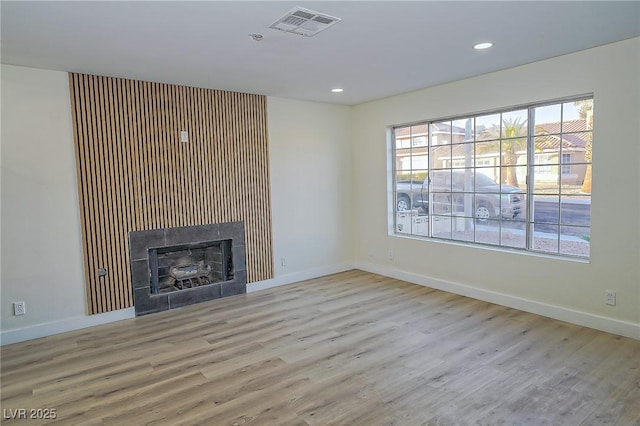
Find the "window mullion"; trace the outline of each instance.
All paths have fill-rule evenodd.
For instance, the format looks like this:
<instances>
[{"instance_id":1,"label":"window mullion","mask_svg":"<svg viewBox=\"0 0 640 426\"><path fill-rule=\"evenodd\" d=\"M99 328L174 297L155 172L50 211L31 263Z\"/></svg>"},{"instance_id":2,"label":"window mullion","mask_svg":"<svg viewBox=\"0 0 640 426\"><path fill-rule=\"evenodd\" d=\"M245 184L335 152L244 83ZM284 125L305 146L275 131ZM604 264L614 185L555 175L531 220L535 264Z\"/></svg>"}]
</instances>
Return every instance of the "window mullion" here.
<instances>
[{"instance_id":1,"label":"window mullion","mask_svg":"<svg viewBox=\"0 0 640 426\"><path fill-rule=\"evenodd\" d=\"M427 144L428 150L427 173L427 179L428 202L427 206L428 228L428 233L429 237L433 237L433 201L431 187L431 174L433 157L432 148L432 123L428 123L427 128Z\"/></svg>"},{"instance_id":2,"label":"window mullion","mask_svg":"<svg viewBox=\"0 0 640 426\"><path fill-rule=\"evenodd\" d=\"M557 253L560 253L561 247L561 233L562 213L562 169L561 171L562 163L562 152L565 116L564 115L564 105L560 112L560 124L559 147L558 170L558 198L557 242Z\"/></svg>"},{"instance_id":3,"label":"window mullion","mask_svg":"<svg viewBox=\"0 0 640 426\"><path fill-rule=\"evenodd\" d=\"M527 250L533 250L533 237L535 224L533 220L534 216L534 201L533 190L535 178L534 174L535 150L535 108L531 107L528 110L527 141L527 164L526 187L526 196L527 204L525 234Z\"/></svg>"}]
</instances>

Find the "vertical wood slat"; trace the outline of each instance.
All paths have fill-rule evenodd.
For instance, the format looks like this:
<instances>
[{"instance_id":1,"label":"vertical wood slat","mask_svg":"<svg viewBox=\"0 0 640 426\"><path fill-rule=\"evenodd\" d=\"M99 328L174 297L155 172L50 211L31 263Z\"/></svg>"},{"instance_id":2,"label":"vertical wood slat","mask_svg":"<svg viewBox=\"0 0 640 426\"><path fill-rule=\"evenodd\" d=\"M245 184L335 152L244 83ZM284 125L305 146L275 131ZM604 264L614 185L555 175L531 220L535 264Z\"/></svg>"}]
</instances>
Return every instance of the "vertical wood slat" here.
<instances>
[{"instance_id":1,"label":"vertical wood slat","mask_svg":"<svg viewBox=\"0 0 640 426\"><path fill-rule=\"evenodd\" d=\"M77 149L77 142L76 144L76 162L78 178L78 191L80 202L80 216L82 225L81 232L83 243L83 257L85 261L85 280L88 311L93 313L97 308L94 290L91 285L92 281L88 278L94 274L93 267L86 262L91 256L93 248L93 235L87 232L85 224L90 216L90 212L87 204L83 201L89 199L89 186L88 179L90 176L84 173L80 166L86 164L86 150ZM73 132L75 141L87 139L86 133L87 123L86 123L85 110L81 107L84 103L84 97L83 88L80 83L78 76L70 73L69 75Z\"/></svg>"},{"instance_id":2,"label":"vertical wood slat","mask_svg":"<svg viewBox=\"0 0 640 426\"><path fill-rule=\"evenodd\" d=\"M122 141L117 146L116 156L118 157L119 173L116 175L120 178L119 185L119 204L124 204L125 208L120 209L122 215L118 230L121 238L126 235L131 223L130 215L129 202L128 192L129 188L129 182L127 178L129 171L128 164L126 160L126 138L124 137L126 126L125 113L123 109L121 81L117 80L109 80L113 83L114 109L112 112L115 122L114 129L115 133L112 139ZM128 278L128 268L122 268L130 263L130 258L125 239L120 242L120 254L122 261L125 265L120 265L120 276L124 283ZM127 306L131 305L130 294L127 290L126 286L119 286L121 300L120 305ZM120 115L116 111L121 111Z\"/></svg>"},{"instance_id":3,"label":"vertical wood slat","mask_svg":"<svg viewBox=\"0 0 640 426\"><path fill-rule=\"evenodd\" d=\"M264 96L70 73L69 79L76 157L88 311L93 314L131 307L133 303L130 272L129 231L244 220L247 255L247 281L251 282L273 278L273 269L268 146L266 122L266 100ZM180 130L189 131L189 143L180 142ZM108 276L98 277L98 268L107 268Z\"/></svg>"},{"instance_id":4,"label":"vertical wood slat","mask_svg":"<svg viewBox=\"0 0 640 426\"><path fill-rule=\"evenodd\" d=\"M86 180L84 183L86 187L85 191L88 195L84 204L86 214L85 219L88 221L95 221L94 213L95 209L93 203L93 181L95 178L92 168L93 161L91 149L92 131L93 125L91 120L93 115L88 107L86 110L81 109L80 112L83 117L83 125L82 136L88 141L87 146L83 153L85 171L83 174ZM86 231L89 241L85 250L86 258L93 258L97 246L99 246L98 238L98 234L90 232L90 228ZM92 306L94 310L98 310L100 305L100 297L99 290L95 288L95 283L90 279L87 284L87 288L90 292L92 296ZM90 99L88 84L79 81L80 100L84 103L86 99ZM98 272L93 263L86 268L91 276L95 276Z\"/></svg>"},{"instance_id":5,"label":"vertical wood slat","mask_svg":"<svg viewBox=\"0 0 640 426\"><path fill-rule=\"evenodd\" d=\"M99 136L99 116L97 96L95 89L93 77L89 77L85 95L87 99L94 99L88 112L89 121L88 132L89 130L88 141L89 160L87 173L93 177L91 189L91 193L95 195L89 200L92 208L92 214L90 218L92 221L89 231L96 235L94 249L92 255L95 260L94 267L97 276L97 269L106 264L104 256L105 252L100 248L104 247L108 249L104 236L105 225L101 207L104 204L102 196L104 192L100 190L99 184L104 181L104 177L100 175L102 169L99 159L99 146L96 142ZM92 286L95 292L98 312L103 312L106 298L104 286L101 286L99 281L95 281Z\"/></svg>"},{"instance_id":6,"label":"vertical wood slat","mask_svg":"<svg viewBox=\"0 0 640 426\"><path fill-rule=\"evenodd\" d=\"M116 260L113 256L116 232L108 232L114 228L113 223L114 209L113 202L111 198L112 184L110 176L111 162L110 154L107 144L109 139L106 134L108 130L105 116L104 81L99 77L94 76L94 86L96 93L97 101L96 106L97 114L97 132L95 140L95 149L98 154L98 163L100 166L100 176L104 184L101 189L102 201L100 210L102 221L104 226L102 230L103 246L103 264L108 273L102 280L106 283L99 283L103 295L102 312L105 312L112 305L116 291L109 291L113 286L113 282L118 279L113 274L114 268L105 265L113 265Z\"/></svg>"}]
</instances>

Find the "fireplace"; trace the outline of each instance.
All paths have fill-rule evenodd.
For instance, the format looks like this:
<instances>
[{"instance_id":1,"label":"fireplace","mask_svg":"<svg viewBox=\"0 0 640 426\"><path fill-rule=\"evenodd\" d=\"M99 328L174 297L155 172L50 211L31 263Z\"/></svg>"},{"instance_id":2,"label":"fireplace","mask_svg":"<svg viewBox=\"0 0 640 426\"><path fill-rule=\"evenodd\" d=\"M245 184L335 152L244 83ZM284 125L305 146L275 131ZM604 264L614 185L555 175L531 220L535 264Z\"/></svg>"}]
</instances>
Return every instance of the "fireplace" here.
<instances>
[{"instance_id":1,"label":"fireplace","mask_svg":"<svg viewBox=\"0 0 640 426\"><path fill-rule=\"evenodd\" d=\"M244 231L242 222L225 223L130 232L131 271L134 295L134 304L136 315L143 315L237 294L246 293L246 281Z\"/></svg>"}]
</instances>

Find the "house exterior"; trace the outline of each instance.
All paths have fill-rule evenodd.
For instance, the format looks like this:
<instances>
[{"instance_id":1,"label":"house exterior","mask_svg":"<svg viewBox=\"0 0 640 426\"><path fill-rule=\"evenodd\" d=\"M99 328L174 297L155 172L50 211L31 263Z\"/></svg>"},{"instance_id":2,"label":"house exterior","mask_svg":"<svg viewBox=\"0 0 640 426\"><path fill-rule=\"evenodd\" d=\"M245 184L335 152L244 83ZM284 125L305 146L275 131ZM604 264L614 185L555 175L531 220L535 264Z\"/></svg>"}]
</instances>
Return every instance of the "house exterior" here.
<instances>
[{"instance_id":1,"label":"house exterior","mask_svg":"<svg viewBox=\"0 0 640 426\"><path fill-rule=\"evenodd\" d=\"M536 125L535 137L534 170L536 183L545 183L571 185L582 185L585 177L588 162L585 156L591 133L585 118L558 122L540 123ZM465 128L447 123L434 123L431 128L432 150L431 169L441 169L475 167L482 173L490 177L496 182L506 182L506 174L501 175L500 146L497 140L484 142L477 144L475 154L473 144L466 144ZM406 180L423 181L429 164L428 141L428 124L422 124L414 126L395 129L396 168L397 180ZM518 159L515 165L518 181L522 186L526 180L527 155L525 140L518 142L516 154Z\"/></svg>"}]
</instances>

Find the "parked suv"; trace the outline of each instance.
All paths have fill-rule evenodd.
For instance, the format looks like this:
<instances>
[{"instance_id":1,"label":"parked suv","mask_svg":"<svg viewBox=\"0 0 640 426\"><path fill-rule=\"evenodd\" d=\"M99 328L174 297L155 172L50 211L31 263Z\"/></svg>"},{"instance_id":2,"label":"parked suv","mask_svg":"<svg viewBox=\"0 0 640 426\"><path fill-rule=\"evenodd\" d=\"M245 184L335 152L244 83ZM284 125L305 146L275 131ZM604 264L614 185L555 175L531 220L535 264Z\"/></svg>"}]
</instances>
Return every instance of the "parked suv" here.
<instances>
[{"instance_id":1,"label":"parked suv","mask_svg":"<svg viewBox=\"0 0 640 426\"><path fill-rule=\"evenodd\" d=\"M524 195L520 188L508 185L499 185L488 176L481 173L469 174L460 169L452 170L436 170L431 172L431 181L430 188L434 205L432 209L429 209L429 178L427 177L423 183L397 182L396 210L401 211L413 208L422 208L435 214L464 213L467 202L471 202L471 209L475 218L480 221L484 221L490 218L505 218L510 219L524 216L525 209ZM463 192L467 187L467 193Z\"/></svg>"}]
</instances>

